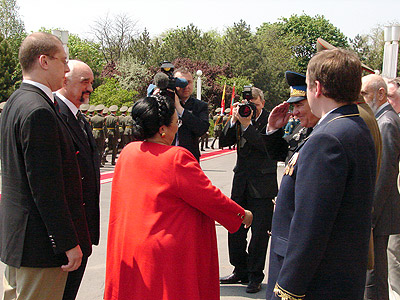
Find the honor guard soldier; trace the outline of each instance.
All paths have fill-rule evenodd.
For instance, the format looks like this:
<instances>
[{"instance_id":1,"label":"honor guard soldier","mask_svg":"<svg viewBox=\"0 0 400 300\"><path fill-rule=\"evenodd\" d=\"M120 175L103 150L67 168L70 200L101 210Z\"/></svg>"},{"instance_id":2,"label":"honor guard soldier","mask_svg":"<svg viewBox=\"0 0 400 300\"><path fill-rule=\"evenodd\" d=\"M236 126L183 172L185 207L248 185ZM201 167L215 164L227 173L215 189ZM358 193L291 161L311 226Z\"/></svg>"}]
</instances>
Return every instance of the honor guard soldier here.
<instances>
[{"instance_id":1,"label":"honor guard soldier","mask_svg":"<svg viewBox=\"0 0 400 300\"><path fill-rule=\"evenodd\" d=\"M105 135L105 119L102 114L102 113L105 108L104 104L100 104L95 107L97 114L91 118L91 122L93 130L93 135L99 152L100 158L101 166L104 166L104 148L106 136Z\"/></svg>"},{"instance_id":2,"label":"honor guard soldier","mask_svg":"<svg viewBox=\"0 0 400 300\"><path fill-rule=\"evenodd\" d=\"M90 123L90 119L88 115L88 110L90 107L90 105L88 104L81 104L79 108L82 113L82 114L86 120L86 121Z\"/></svg>"},{"instance_id":3,"label":"honor guard soldier","mask_svg":"<svg viewBox=\"0 0 400 300\"><path fill-rule=\"evenodd\" d=\"M108 145L105 152L107 156L108 151L112 151L112 157L111 164L115 166L115 162L117 154L117 150L119 135L119 126L118 117L116 116L116 112L118 109L117 105L112 105L109 109L110 115L106 116L105 118L105 122L107 130L107 133Z\"/></svg>"},{"instance_id":4,"label":"honor guard soldier","mask_svg":"<svg viewBox=\"0 0 400 300\"><path fill-rule=\"evenodd\" d=\"M214 145L216 141L219 137L222 131L223 125L223 116L219 113L221 112L221 108L217 108L215 111L216 114L215 114L213 118L214 124L214 139L211 145L211 149L214 149ZM220 146L219 148L221 148Z\"/></svg>"},{"instance_id":5,"label":"honor guard soldier","mask_svg":"<svg viewBox=\"0 0 400 300\"><path fill-rule=\"evenodd\" d=\"M94 116L95 108L97 106L93 105L90 105L90 106L88 110L88 114L89 118L92 118Z\"/></svg>"},{"instance_id":6,"label":"honor guard soldier","mask_svg":"<svg viewBox=\"0 0 400 300\"><path fill-rule=\"evenodd\" d=\"M133 120L131 114L132 110L132 106L128 108L128 113L126 117L125 124L125 129L124 133L125 141L125 145L133 141L132 131L133 125Z\"/></svg>"},{"instance_id":7,"label":"honor guard soldier","mask_svg":"<svg viewBox=\"0 0 400 300\"><path fill-rule=\"evenodd\" d=\"M118 117L119 121L119 132L120 142L118 148L120 149L124 148L125 144L125 141L124 134L126 123L125 125L126 117L126 113L128 109L128 107L126 106L122 106L119 111L121 112L121 115Z\"/></svg>"}]
</instances>

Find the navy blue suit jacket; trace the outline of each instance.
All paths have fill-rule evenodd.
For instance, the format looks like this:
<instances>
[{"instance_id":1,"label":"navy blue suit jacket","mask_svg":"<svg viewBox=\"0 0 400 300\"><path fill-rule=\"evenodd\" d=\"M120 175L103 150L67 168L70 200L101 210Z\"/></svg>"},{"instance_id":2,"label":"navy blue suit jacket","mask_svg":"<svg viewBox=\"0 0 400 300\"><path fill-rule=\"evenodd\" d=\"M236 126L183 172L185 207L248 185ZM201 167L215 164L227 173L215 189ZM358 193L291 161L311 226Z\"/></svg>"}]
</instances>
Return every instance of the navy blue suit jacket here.
<instances>
[{"instance_id":1,"label":"navy blue suit jacket","mask_svg":"<svg viewBox=\"0 0 400 300\"><path fill-rule=\"evenodd\" d=\"M371 213L376 171L376 162L374 144L370 133L364 121L359 117L356 105L345 105L328 114L316 127L311 135L298 152L297 160L293 168L293 173L284 175L282 181L273 218L269 275L267 291L267 299L275 299L272 292L276 284L289 295L301 297L305 295L305 299L363 299L368 248L371 226Z\"/></svg>"}]
</instances>

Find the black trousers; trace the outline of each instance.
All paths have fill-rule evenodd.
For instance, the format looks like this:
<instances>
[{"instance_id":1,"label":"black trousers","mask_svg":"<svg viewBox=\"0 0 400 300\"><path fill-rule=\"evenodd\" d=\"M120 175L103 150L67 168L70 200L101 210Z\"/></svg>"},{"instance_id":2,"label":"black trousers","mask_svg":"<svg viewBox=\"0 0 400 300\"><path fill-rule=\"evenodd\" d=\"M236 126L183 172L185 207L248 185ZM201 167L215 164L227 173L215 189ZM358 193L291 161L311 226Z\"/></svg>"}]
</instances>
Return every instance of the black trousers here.
<instances>
[{"instance_id":1,"label":"black trousers","mask_svg":"<svg viewBox=\"0 0 400 300\"><path fill-rule=\"evenodd\" d=\"M234 273L241 277L248 276L250 281L261 283L264 277L265 260L269 237L268 233L271 229L273 206L272 199L262 198L250 198L246 192L244 196L238 197L232 196L232 199L244 208L251 211L253 214L253 221L250 228L246 229L242 225L238 231L232 234L228 233L228 243L230 263L234 266ZM251 230L251 239L247 248L247 234L249 229Z\"/></svg>"},{"instance_id":2,"label":"black trousers","mask_svg":"<svg viewBox=\"0 0 400 300\"><path fill-rule=\"evenodd\" d=\"M87 263L88 258L84 256L82 259L82 262L80 266L77 270L68 273L68 275L66 285L64 290L63 299L64 300L75 300L82 280Z\"/></svg>"},{"instance_id":3,"label":"black trousers","mask_svg":"<svg viewBox=\"0 0 400 300\"><path fill-rule=\"evenodd\" d=\"M367 271L366 283L366 287L364 295L364 300L389 300L388 281L388 270L387 249L389 237L388 235L377 235L373 234L374 244L374 269Z\"/></svg>"}]
</instances>

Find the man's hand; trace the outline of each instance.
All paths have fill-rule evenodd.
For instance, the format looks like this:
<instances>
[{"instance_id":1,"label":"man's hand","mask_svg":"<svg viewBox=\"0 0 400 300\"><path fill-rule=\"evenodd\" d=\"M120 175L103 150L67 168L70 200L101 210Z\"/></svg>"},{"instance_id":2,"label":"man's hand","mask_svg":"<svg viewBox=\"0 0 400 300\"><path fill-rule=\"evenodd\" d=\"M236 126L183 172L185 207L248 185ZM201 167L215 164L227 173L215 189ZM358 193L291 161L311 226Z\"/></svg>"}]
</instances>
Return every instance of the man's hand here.
<instances>
[{"instance_id":1,"label":"man's hand","mask_svg":"<svg viewBox=\"0 0 400 300\"><path fill-rule=\"evenodd\" d=\"M182 115L184 109L181 104L180 101L180 100L176 93L175 94L175 107L178 114L178 115Z\"/></svg>"},{"instance_id":2,"label":"man's hand","mask_svg":"<svg viewBox=\"0 0 400 300\"><path fill-rule=\"evenodd\" d=\"M268 119L267 131L271 131L276 130L285 126L288 122L291 115L289 112L289 108L290 104L286 102L283 102L275 107L271 112Z\"/></svg>"},{"instance_id":3,"label":"man's hand","mask_svg":"<svg viewBox=\"0 0 400 300\"><path fill-rule=\"evenodd\" d=\"M77 246L65 252L68 259L68 264L66 265L62 265L61 267L63 271L68 272L74 271L79 268L79 267L81 264L83 254L79 245L77 245Z\"/></svg>"},{"instance_id":4,"label":"man's hand","mask_svg":"<svg viewBox=\"0 0 400 300\"><path fill-rule=\"evenodd\" d=\"M242 223L242 224L246 225L243 227L248 228L251 226L253 219L253 215L251 211L245 210L245 215L243 220Z\"/></svg>"},{"instance_id":5,"label":"man's hand","mask_svg":"<svg viewBox=\"0 0 400 300\"><path fill-rule=\"evenodd\" d=\"M251 113L248 117L244 118L245 117L240 116L239 111L239 106L238 108L239 103L234 103L233 106L232 119L232 123L234 123L237 121L239 121L244 128L247 128L251 123L252 116L253 114L253 110Z\"/></svg>"}]
</instances>

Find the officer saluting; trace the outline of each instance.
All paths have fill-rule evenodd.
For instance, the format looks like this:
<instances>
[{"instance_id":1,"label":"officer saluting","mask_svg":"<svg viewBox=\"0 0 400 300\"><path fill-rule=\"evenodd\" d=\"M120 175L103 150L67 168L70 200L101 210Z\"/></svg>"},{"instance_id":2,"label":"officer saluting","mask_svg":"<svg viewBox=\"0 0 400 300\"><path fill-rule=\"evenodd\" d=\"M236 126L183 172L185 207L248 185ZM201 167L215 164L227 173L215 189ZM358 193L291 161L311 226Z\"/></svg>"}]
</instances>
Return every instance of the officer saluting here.
<instances>
[{"instance_id":1,"label":"officer saluting","mask_svg":"<svg viewBox=\"0 0 400 300\"><path fill-rule=\"evenodd\" d=\"M286 71L285 76L286 81L290 86L290 98L284 103L280 104L273 109L268 120L268 132L282 127L287 123L288 119L292 116L296 119L300 120L300 124L294 128L291 134L284 136L284 138L288 143L288 154L285 162L287 163L293 154L304 141L308 137L319 120L311 111L310 107L307 100L307 93L306 76L301 74L290 71ZM291 115L289 112L290 105L294 106Z\"/></svg>"}]
</instances>

